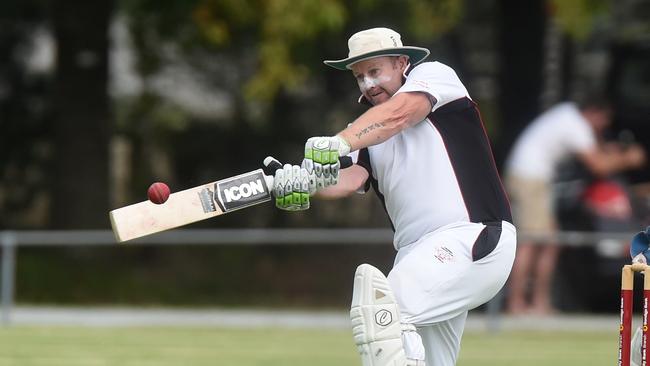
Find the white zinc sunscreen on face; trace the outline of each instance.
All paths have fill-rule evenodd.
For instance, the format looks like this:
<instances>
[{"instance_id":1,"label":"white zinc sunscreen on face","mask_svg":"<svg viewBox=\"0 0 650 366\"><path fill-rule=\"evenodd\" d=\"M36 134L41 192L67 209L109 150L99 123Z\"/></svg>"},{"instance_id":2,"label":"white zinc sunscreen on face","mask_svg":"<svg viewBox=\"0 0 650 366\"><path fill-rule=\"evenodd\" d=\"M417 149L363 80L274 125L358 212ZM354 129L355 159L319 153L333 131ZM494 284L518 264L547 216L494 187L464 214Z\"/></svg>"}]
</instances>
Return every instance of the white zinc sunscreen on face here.
<instances>
[{"instance_id":1,"label":"white zinc sunscreen on face","mask_svg":"<svg viewBox=\"0 0 650 366\"><path fill-rule=\"evenodd\" d=\"M361 91L364 92L371 89L372 88L380 85L391 80L392 79L388 76L382 76L384 75L377 77L373 78L373 77L364 76L363 79L357 79L358 84Z\"/></svg>"}]
</instances>

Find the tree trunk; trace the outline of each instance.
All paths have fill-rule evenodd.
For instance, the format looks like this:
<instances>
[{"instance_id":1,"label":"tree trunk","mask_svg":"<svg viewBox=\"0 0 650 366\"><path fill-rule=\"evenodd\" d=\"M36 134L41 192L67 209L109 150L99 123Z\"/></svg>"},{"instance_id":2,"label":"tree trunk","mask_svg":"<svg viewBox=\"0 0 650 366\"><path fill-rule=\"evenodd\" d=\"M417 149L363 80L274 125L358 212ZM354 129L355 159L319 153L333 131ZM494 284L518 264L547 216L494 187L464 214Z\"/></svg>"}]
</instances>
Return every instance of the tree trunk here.
<instances>
[{"instance_id":1,"label":"tree trunk","mask_svg":"<svg viewBox=\"0 0 650 366\"><path fill-rule=\"evenodd\" d=\"M61 0L52 2L53 23L57 46L56 71L53 91L54 111L54 159L52 169L52 192L51 221L54 228L61 229L84 228L104 228L108 226L107 212L109 207L108 181L109 171L109 139L111 131L107 88L108 70L108 27L113 4L112 0Z\"/></svg>"},{"instance_id":2,"label":"tree trunk","mask_svg":"<svg viewBox=\"0 0 650 366\"><path fill-rule=\"evenodd\" d=\"M545 19L545 0L528 1L502 0L499 5L501 14L500 29L501 66L500 71L500 110L505 128L499 150L495 152L499 161L505 158L512 144L518 135L523 129L540 111L540 95L542 88L543 43Z\"/></svg>"}]
</instances>

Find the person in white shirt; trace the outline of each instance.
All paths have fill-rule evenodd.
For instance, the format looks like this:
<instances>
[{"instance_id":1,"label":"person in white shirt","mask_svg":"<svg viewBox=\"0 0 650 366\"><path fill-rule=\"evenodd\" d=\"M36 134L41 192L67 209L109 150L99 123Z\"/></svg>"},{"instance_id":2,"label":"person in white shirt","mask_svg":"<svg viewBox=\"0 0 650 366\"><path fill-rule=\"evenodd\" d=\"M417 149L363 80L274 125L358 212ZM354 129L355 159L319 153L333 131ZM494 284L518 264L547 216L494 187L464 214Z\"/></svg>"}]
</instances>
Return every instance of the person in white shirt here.
<instances>
[{"instance_id":1,"label":"person in white shirt","mask_svg":"<svg viewBox=\"0 0 650 366\"><path fill-rule=\"evenodd\" d=\"M610 144L606 150L597 140L610 123L610 106L603 97L592 95L584 98L580 105L572 102L562 102L549 109L533 120L516 141L506 163L506 185L511 200L515 221L519 229L526 234L551 237L557 229L552 204L551 185L557 166L568 157L576 156L594 175L603 176L622 170L639 167L645 161L645 154L639 146L633 145L625 149ZM558 246L551 242L540 243L536 247L531 240L523 240L518 246L516 259L509 285L507 308L511 314L533 314L542 315L554 312L550 294L552 278L559 250ZM529 277L535 281L529 285ZM532 295L528 296L528 287Z\"/></svg>"},{"instance_id":2,"label":"person in white shirt","mask_svg":"<svg viewBox=\"0 0 650 366\"><path fill-rule=\"evenodd\" d=\"M362 94L358 101L371 107L335 136L309 138L305 146L305 159L301 167L288 165L276 171L274 191L277 207L288 210L301 210L309 207L309 195L316 192L323 197L343 197L372 188L383 203L395 232L394 245L397 251L394 267L386 277L377 269L367 264L359 265L355 275L351 314L354 338L364 365L417 365L450 366L455 364L468 311L490 300L505 284L514 260L517 233L512 223L509 204L493 159L490 145L477 107L453 69L439 62L423 62L430 52L426 48L403 46L399 33L387 28L373 28L356 33L348 40L349 54L345 59L324 62L333 68L351 71ZM351 154L356 164L341 170L338 157Z\"/></svg>"}]
</instances>

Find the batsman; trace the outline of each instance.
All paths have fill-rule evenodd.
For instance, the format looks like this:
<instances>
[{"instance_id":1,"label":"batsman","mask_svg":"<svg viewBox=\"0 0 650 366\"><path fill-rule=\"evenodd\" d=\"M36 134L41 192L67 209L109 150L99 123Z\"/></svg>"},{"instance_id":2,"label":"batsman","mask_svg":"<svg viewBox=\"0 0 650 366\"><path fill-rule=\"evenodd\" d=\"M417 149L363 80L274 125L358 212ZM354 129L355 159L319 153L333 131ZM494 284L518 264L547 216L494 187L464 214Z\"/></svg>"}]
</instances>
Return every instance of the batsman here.
<instances>
[{"instance_id":1,"label":"batsman","mask_svg":"<svg viewBox=\"0 0 650 366\"><path fill-rule=\"evenodd\" d=\"M337 70L351 71L361 93L358 101L370 108L336 135L329 137L312 137L306 141L303 165L286 165L275 173L274 188L277 208L294 211L308 209L310 195L336 198L366 192L372 188L383 204L394 230L394 246L397 252L393 267L387 277L369 264L361 264L355 272L351 313L354 338L364 366L400 366L409 365L450 366L456 364L468 311L486 302L496 295L508 278L515 257L516 230L512 223L509 203L503 188L477 106L453 69L439 62L424 62L430 52L427 48L403 46L400 34L388 28L373 28L356 33L348 39L348 58L323 62ZM340 169L338 157L347 155L353 157L354 165L347 169Z\"/></svg>"}]
</instances>

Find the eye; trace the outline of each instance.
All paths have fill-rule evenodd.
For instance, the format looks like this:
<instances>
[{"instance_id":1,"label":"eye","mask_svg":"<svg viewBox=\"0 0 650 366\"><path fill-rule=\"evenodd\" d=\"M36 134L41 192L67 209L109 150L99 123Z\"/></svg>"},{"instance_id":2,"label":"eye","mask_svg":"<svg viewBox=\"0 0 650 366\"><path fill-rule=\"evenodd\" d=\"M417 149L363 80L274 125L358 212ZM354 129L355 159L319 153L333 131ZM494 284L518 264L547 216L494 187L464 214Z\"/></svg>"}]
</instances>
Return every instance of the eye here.
<instances>
[{"instance_id":1,"label":"eye","mask_svg":"<svg viewBox=\"0 0 650 366\"><path fill-rule=\"evenodd\" d=\"M381 71L379 70L381 69L376 68L369 70L369 75L374 77L379 75Z\"/></svg>"}]
</instances>

